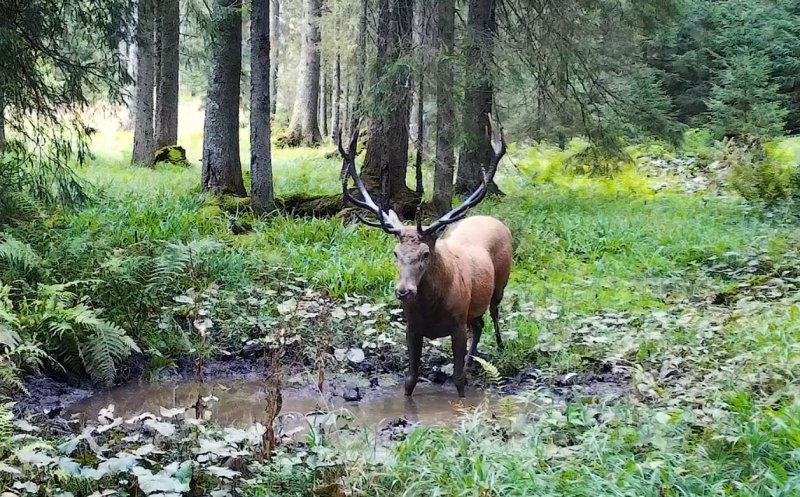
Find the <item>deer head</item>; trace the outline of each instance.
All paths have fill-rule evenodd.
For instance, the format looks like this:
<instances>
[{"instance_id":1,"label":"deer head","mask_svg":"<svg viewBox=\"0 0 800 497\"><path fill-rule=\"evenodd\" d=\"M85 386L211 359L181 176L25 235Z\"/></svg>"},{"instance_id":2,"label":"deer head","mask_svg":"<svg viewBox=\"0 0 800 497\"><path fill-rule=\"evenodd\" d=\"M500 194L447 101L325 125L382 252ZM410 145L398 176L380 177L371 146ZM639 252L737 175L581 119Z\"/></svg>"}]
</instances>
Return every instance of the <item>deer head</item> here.
<instances>
[{"instance_id":1,"label":"deer head","mask_svg":"<svg viewBox=\"0 0 800 497\"><path fill-rule=\"evenodd\" d=\"M439 218L428 227L422 227L421 218L418 211L416 226L407 226L402 223L396 213L385 205L385 198L379 206L373 201L357 171L355 163L355 157L358 138L358 129L356 129L346 152L343 147L340 134L339 139L339 151L343 158L341 177L344 201L367 211L375 217L375 221L366 218L357 211L356 215L363 224L383 229L385 232L398 237L394 252L398 269L398 277L395 287L395 296L402 301L413 301L416 297L419 284L426 273L435 262L435 244L439 236L447 226L464 218L468 210L482 201L485 197L500 160L505 153L505 144L501 128L498 143L493 149L488 170L483 170L482 181L478 188L460 205ZM360 194L360 199L351 194L348 187L351 178ZM421 184L419 176L416 183Z\"/></svg>"}]
</instances>

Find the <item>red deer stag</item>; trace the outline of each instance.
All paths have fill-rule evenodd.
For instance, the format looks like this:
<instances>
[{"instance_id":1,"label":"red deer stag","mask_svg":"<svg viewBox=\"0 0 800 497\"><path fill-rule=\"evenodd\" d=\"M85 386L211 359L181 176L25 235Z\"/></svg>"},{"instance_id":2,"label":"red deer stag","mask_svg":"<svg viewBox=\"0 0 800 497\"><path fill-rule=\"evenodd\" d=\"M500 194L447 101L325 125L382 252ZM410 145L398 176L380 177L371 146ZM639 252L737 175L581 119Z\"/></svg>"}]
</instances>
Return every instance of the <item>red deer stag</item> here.
<instances>
[{"instance_id":1,"label":"red deer stag","mask_svg":"<svg viewBox=\"0 0 800 497\"><path fill-rule=\"evenodd\" d=\"M406 332L409 364L404 393L410 397L418 381L423 338L433 339L451 336L454 360L453 380L460 398L464 396L466 380L464 372L469 329L473 333L469 356L475 356L484 325L483 321L486 310L490 311L498 347L502 347L498 310L510 272L512 260L512 234L500 220L486 216L465 217L467 210L477 205L484 197L506 147L501 132L498 149L493 149L488 171L484 171L482 184L458 207L450 211L425 229L417 216L417 226L404 226L393 210L379 206L372 200L356 170L355 157L358 134L357 130L346 153L339 138L339 151L343 158L342 185L345 202L370 212L378 221L367 220L357 212L357 217L364 223L396 236L398 240L394 250L399 274L395 287L395 295L401 301L407 323ZM351 194L347 187L351 177L360 193L360 199ZM440 237L446 227L457 222L445 237Z\"/></svg>"}]
</instances>

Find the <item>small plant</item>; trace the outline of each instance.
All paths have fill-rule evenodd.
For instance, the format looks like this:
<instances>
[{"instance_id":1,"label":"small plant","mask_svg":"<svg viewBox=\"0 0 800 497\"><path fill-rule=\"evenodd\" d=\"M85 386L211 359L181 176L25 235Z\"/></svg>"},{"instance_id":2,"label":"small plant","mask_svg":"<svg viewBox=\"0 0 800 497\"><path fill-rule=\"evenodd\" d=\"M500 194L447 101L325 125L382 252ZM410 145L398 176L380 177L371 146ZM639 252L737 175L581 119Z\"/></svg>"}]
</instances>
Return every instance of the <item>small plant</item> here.
<instances>
[{"instance_id":1,"label":"small plant","mask_svg":"<svg viewBox=\"0 0 800 497\"><path fill-rule=\"evenodd\" d=\"M488 361L477 356L472 356L472 360L473 359L478 362L484 372L491 383L498 384L501 380L501 375L497 367Z\"/></svg>"},{"instance_id":2,"label":"small plant","mask_svg":"<svg viewBox=\"0 0 800 497\"><path fill-rule=\"evenodd\" d=\"M272 459L274 451L279 441L275 435L274 424L282 409L283 401L282 391L284 379L284 374L282 361L284 354L284 343L283 334L280 333L277 341L270 346L265 353L268 367L265 382L265 390L266 396L264 412L265 416L265 431L262 438L262 444L263 458L268 461Z\"/></svg>"}]
</instances>

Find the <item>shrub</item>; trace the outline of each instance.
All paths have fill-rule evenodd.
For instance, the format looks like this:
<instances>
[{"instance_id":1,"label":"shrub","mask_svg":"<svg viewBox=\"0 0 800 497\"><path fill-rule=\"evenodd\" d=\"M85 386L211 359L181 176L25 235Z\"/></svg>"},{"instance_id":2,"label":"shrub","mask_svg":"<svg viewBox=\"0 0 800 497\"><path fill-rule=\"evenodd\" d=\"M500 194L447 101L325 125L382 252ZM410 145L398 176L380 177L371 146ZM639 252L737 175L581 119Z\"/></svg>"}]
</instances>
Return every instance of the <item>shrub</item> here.
<instances>
[{"instance_id":1,"label":"shrub","mask_svg":"<svg viewBox=\"0 0 800 497\"><path fill-rule=\"evenodd\" d=\"M754 139L744 142L732 139L727 141L722 156L722 161L730 167L729 183L731 187L748 200L755 201L762 201L768 204L772 204L788 197L792 190L791 183L791 168L781 161L779 157L771 156L760 140Z\"/></svg>"}]
</instances>

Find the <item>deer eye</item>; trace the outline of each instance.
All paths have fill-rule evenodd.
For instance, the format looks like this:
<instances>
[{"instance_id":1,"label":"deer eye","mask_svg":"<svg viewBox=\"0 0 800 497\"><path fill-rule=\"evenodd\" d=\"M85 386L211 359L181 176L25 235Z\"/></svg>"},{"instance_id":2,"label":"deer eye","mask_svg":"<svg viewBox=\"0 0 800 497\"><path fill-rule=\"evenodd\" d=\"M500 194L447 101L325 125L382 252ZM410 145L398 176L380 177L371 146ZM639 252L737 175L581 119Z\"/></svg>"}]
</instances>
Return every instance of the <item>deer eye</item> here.
<instances>
[{"instance_id":1,"label":"deer eye","mask_svg":"<svg viewBox=\"0 0 800 497\"><path fill-rule=\"evenodd\" d=\"M427 250L425 253L424 251L422 255L423 259L428 259L428 258L430 254Z\"/></svg>"}]
</instances>

